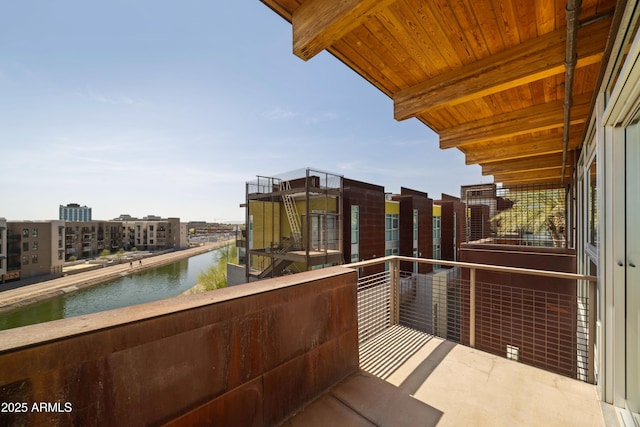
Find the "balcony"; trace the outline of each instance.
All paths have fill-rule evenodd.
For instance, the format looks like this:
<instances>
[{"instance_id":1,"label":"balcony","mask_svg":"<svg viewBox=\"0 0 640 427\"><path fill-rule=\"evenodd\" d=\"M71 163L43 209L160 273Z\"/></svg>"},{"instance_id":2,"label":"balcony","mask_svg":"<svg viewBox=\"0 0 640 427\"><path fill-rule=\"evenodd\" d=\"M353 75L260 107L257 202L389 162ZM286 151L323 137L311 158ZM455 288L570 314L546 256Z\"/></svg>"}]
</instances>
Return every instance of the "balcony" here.
<instances>
[{"instance_id":1,"label":"balcony","mask_svg":"<svg viewBox=\"0 0 640 427\"><path fill-rule=\"evenodd\" d=\"M106 425L160 424L173 425L336 425L460 425L474 422L495 425L536 425L543 424L604 425L593 382L591 294L564 299L562 293L527 291L515 286L482 283L475 280L481 270L510 275L553 276L568 282L591 283L590 277L476 264L435 261L455 267L429 276L400 270L400 266L429 260L389 256L380 260L318 270L199 294L0 332L0 396L4 402L49 402L70 405L71 411L0 414L1 425L101 424ZM479 350L488 341L514 344L498 356ZM388 270L360 278L357 269L388 263ZM562 375L535 367L541 360L546 368L560 371ZM544 321L544 334L535 326Z\"/></svg>"}]
</instances>

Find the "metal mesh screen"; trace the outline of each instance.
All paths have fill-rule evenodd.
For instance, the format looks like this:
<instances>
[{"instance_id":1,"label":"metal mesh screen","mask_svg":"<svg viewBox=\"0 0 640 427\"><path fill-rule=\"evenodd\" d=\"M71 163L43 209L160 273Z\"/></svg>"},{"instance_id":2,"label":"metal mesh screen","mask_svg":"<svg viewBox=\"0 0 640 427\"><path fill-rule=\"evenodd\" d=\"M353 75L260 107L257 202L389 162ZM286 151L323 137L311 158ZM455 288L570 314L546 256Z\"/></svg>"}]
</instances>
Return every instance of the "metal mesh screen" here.
<instances>
[{"instance_id":1,"label":"metal mesh screen","mask_svg":"<svg viewBox=\"0 0 640 427\"><path fill-rule=\"evenodd\" d=\"M492 243L533 246L567 247L566 225L568 216L567 207L568 186L561 184L537 184L505 187L489 186L467 189L463 197L467 207L467 242Z\"/></svg>"},{"instance_id":2,"label":"metal mesh screen","mask_svg":"<svg viewBox=\"0 0 640 427\"><path fill-rule=\"evenodd\" d=\"M398 294L400 299L399 308L399 324L424 332L457 342L460 342L460 330L462 317L461 306L461 287L460 269L456 268L433 274L415 274L401 271L399 290Z\"/></svg>"},{"instance_id":3,"label":"metal mesh screen","mask_svg":"<svg viewBox=\"0 0 640 427\"><path fill-rule=\"evenodd\" d=\"M587 298L564 294L489 283L476 283L476 348L564 375L585 380L588 374L586 360L588 353L588 329L586 325L588 303Z\"/></svg>"},{"instance_id":4,"label":"metal mesh screen","mask_svg":"<svg viewBox=\"0 0 640 427\"><path fill-rule=\"evenodd\" d=\"M388 271L383 272L360 278L358 282L357 302L358 306L358 320L359 342L362 343L373 337L391 325L390 312L390 276Z\"/></svg>"}]
</instances>

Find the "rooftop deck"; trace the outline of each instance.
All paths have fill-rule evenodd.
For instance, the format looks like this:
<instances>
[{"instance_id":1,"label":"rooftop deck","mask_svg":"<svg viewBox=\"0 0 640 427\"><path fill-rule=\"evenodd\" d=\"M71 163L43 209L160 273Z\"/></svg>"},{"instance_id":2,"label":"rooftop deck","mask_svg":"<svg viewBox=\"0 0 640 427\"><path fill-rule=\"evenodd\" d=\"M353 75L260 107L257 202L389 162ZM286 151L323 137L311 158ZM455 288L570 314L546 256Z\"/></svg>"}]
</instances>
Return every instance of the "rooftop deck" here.
<instances>
[{"instance_id":1,"label":"rooftop deck","mask_svg":"<svg viewBox=\"0 0 640 427\"><path fill-rule=\"evenodd\" d=\"M360 364L362 371L347 378L283 425L290 426L315 426L328 425L340 418L340 425L415 426L450 426L473 425L502 426L606 426L601 406L596 394L595 386L461 345L401 326L393 326L360 347Z\"/></svg>"}]
</instances>

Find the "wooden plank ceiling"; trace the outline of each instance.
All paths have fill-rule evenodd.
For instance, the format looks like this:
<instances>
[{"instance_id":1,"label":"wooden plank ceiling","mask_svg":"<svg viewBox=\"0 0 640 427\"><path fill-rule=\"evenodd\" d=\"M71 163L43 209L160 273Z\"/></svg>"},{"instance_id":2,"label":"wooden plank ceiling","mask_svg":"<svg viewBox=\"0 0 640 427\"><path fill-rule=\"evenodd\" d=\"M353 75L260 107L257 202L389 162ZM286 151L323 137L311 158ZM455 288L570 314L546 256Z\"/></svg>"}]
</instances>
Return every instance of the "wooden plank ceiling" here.
<instances>
[{"instance_id":1,"label":"wooden plank ceiling","mask_svg":"<svg viewBox=\"0 0 640 427\"><path fill-rule=\"evenodd\" d=\"M563 149L565 61L567 25L565 0L261 0L293 25L293 54L307 61L323 50L327 50L391 98L394 104L394 117L399 120L415 117L440 135L440 148L457 148L465 153L467 164L481 164L484 175L493 175L495 181L507 184L561 181ZM579 147L590 108L616 4L616 0L583 0L581 5L577 38L577 61L574 77L568 148L573 150ZM567 154L565 177L569 172L569 158Z\"/></svg>"}]
</instances>

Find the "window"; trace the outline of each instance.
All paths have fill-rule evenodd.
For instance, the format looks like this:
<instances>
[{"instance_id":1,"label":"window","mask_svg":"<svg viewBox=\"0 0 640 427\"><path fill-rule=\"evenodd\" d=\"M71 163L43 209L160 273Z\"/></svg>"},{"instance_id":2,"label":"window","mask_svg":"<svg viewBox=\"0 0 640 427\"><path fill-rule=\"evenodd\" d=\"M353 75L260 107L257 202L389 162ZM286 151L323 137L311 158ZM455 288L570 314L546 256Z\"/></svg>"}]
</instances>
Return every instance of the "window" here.
<instances>
[{"instance_id":1,"label":"window","mask_svg":"<svg viewBox=\"0 0 640 427\"><path fill-rule=\"evenodd\" d=\"M359 206L353 204L351 207L351 262L357 262L359 259Z\"/></svg>"},{"instance_id":2,"label":"window","mask_svg":"<svg viewBox=\"0 0 640 427\"><path fill-rule=\"evenodd\" d=\"M39 255L36 254L32 255L31 260L32 264L37 264L38 262L38 256Z\"/></svg>"},{"instance_id":3,"label":"window","mask_svg":"<svg viewBox=\"0 0 640 427\"><path fill-rule=\"evenodd\" d=\"M22 258L22 265L28 265L29 263L29 259L28 255L23 255Z\"/></svg>"},{"instance_id":4,"label":"window","mask_svg":"<svg viewBox=\"0 0 640 427\"><path fill-rule=\"evenodd\" d=\"M38 241L33 241L32 244L32 249L33 251L37 251L38 249Z\"/></svg>"},{"instance_id":5,"label":"window","mask_svg":"<svg viewBox=\"0 0 640 427\"><path fill-rule=\"evenodd\" d=\"M32 231L32 237L37 238L38 236L38 230L37 228L33 228Z\"/></svg>"},{"instance_id":6,"label":"window","mask_svg":"<svg viewBox=\"0 0 640 427\"><path fill-rule=\"evenodd\" d=\"M418 210L414 208L413 213L413 231L414 249L417 249L418 233Z\"/></svg>"},{"instance_id":7,"label":"window","mask_svg":"<svg viewBox=\"0 0 640 427\"><path fill-rule=\"evenodd\" d=\"M594 246L598 246L598 197L597 172L597 158L596 156L589 167L588 178L588 242Z\"/></svg>"},{"instance_id":8,"label":"window","mask_svg":"<svg viewBox=\"0 0 640 427\"><path fill-rule=\"evenodd\" d=\"M433 216L433 239L437 239L441 238L441 217L437 216Z\"/></svg>"},{"instance_id":9,"label":"window","mask_svg":"<svg viewBox=\"0 0 640 427\"><path fill-rule=\"evenodd\" d=\"M359 206L355 205L351 205L351 243L353 244L358 243L359 237Z\"/></svg>"},{"instance_id":10,"label":"window","mask_svg":"<svg viewBox=\"0 0 640 427\"><path fill-rule=\"evenodd\" d=\"M440 260L441 258L441 245L439 244L434 244L433 247L433 259ZM434 264L432 268L437 269L441 267L442 266L438 264Z\"/></svg>"},{"instance_id":11,"label":"window","mask_svg":"<svg viewBox=\"0 0 640 427\"><path fill-rule=\"evenodd\" d=\"M399 214L386 214L385 219L385 241L399 241Z\"/></svg>"},{"instance_id":12,"label":"window","mask_svg":"<svg viewBox=\"0 0 640 427\"><path fill-rule=\"evenodd\" d=\"M22 251L25 252L29 251L29 242L23 242L23 244Z\"/></svg>"},{"instance_id":13,"label":"window","mask_svg":"<svg viewBox=\"0 0 640 427\"><path fill-rule=\"evenodd\" d=\"M29 237L29 229L25 228L26 229L22 229L22 237Z\"/></svg>"},{"instance_id":14,"label":"window","mask_svg":"<svg viewBox=\"0 0 640 427\"><path fill-rule=\"evenodd\" d=\"M418 210L414 208L413 213L413 258L417 258L421 256L418 249ZM419 265L416 261L413 265L413 272L417 274L419 270Z\"/></svg>"}]
</instances>

